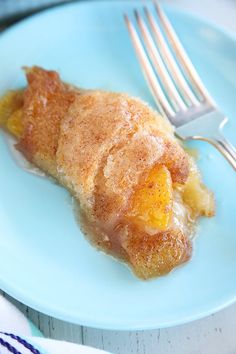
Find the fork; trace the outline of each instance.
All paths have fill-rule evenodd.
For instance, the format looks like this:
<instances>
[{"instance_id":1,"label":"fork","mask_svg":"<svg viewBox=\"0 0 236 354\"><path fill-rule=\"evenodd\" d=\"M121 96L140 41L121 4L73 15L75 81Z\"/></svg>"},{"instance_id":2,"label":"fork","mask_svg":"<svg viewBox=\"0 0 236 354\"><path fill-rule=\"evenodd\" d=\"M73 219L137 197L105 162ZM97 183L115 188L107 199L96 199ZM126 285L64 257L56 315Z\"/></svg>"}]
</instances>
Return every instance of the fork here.
<instances>
[{"instance_id":1,"label":"fork","mask_svg":"<svg viewBox=\"0 0 236 354\"><path fill-rule=\"evenodd\" d=\"M222 130L228 119L218 108L216 104L203 84L197 72L185 51L179 39L170 22L163 11L155 1L154 4L155 12L159 20L160 26L151 12L144 6L145 20L142 15L136 9L134 12L140 35L130 19L125 13L124 17L132 43L151 92L157 105L158 109L175 127L175 134L183 140L193 139L206 141L219 150L236 171L236 150L234 146L223 137Z\"/></svg>"}]
</instances>

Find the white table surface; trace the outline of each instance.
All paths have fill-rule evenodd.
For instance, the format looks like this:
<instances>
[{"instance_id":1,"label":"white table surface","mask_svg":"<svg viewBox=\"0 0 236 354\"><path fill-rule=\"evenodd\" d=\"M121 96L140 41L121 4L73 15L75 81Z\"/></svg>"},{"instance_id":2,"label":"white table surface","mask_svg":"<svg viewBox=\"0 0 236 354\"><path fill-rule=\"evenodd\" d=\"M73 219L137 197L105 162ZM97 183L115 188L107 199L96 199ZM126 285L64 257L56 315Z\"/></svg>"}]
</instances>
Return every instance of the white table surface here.
<instances>
[{"instance_id":1,"label":"white table surface","mask_svg":"<svg viewBox=\"0 0 236 354\"><path fill-rule=\"evenodd\" d=\"M131 353L144 354L236 354L236 304L218 313L201 320L196 321L189 324L167 329L135 332L136 331L112 331L93 329L72 324L58 320L40 313L12 299L11 301L30 318L35 325L43 332L45 336L51 338L71 341L77 343L81 343L103 349L116 354L127 354ZM200 15L236 33L236 0L164 0L161 2L175 5Z\"/></svg>"}]
</instances>

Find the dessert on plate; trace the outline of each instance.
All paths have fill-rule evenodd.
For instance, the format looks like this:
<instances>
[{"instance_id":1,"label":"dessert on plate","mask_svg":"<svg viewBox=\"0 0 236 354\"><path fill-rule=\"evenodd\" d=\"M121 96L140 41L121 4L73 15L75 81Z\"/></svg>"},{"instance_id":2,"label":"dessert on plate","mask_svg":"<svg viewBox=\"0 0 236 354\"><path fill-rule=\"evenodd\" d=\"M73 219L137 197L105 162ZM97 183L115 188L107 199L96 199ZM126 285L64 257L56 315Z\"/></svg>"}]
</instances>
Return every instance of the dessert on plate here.
<instances>
[{"instance_id":1,"label":"dessert on plate","mask_svg":"<svg viewBox=\"0 0 236 354\"><path fill-rule=\"evenodd\" d=\"M127 263L138 277L145 279L166 274L176 267L185 262L191 257L193 236L197 219L201 216L214 216L214 195L202 184L201 177L193 157L184 149L174 135L173 129L169 122L140 100L121 93L115 93L96 90L85 90L63 83L56 71L48 71L38 67L25 68L28 84L25 89L7 92L0 101L0 126L16 138L16 146L30 162L57 180L59 184L67 188L78 202L82 229L94 246Z\"/></svg>"}]
</instances>

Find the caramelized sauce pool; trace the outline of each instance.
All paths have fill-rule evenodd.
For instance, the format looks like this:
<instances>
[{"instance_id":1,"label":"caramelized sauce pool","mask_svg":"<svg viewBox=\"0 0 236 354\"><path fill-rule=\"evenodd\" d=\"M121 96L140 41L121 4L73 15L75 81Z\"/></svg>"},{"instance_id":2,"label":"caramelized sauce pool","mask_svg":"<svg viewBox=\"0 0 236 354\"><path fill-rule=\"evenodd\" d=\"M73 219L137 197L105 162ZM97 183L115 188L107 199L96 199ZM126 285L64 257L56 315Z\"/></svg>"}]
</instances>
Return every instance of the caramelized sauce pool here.
<instances>
[{"instance_id":1,"label":"caramelized sauce pool","mask_svg":"<svg viewBox=\"0 0 236 354\"><path fill-rule=\"evenodd\" d=\"M2 132L5 141L15 162L19 167L27 172L40 177L47 178L46 174L41 170L29 162L17 148L16 150L16 145L17 141L13 136L5 132Z\"/></svg>"}]
</instances>

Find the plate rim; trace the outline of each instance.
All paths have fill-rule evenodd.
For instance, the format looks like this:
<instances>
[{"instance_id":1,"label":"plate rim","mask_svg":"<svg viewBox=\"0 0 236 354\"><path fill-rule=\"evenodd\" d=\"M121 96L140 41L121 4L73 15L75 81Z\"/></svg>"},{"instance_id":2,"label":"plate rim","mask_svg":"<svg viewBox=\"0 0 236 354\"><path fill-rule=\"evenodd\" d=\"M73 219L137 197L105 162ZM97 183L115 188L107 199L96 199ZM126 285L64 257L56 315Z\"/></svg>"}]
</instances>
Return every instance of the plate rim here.
<instances>
[{"instance_id":1,"label":"plate rim","mask_svg":"<svg viewBox=\"0 0 236 354\"><path fill-rule=\"evenodd\" d=\"M87 318L69 314L64 310L59 309L58 306L54 307L47 306L47 302L40 301L36 301L23 291L20 289L14 288L14 285L4 280L0 273L0 289L18 301L40 312L58 319L83 326L87 326L92 328L112 330L150 330L158 328L166 328L184 324L206 317L223 309L231 305L236 302L236 292L234 296L228 295L228 300L222 301L222 304L213 306L208 310L204 310L196 314L187 315L179 319L166 321L159 323L158 320L148 320L140 324L133 321L127 321L116 324L112 321L106 319L104 321ZM5 37L27 23L33 22L35 18L43 17L46 14L61 10L64 7L90 6L93 3L99 4L96 0L83 0L79 2L64 3L56 5L51 8L42 10L23 19L4 30L0 35L0 41ZM218 25L213 21L208 20L202 16L193 14L193 13L187 10L182 10L175 6L165 5L162 7L174 14L176 13L185 16L189 19L207 26L223 36L231 40L236 47L236 33L227 29L222 26ZM115 3L131 3L127 0L116 0ZM109 0L100 0L100 3L106 3L110 5L112 4Z\"/></svg>"}]
</instances>

